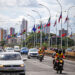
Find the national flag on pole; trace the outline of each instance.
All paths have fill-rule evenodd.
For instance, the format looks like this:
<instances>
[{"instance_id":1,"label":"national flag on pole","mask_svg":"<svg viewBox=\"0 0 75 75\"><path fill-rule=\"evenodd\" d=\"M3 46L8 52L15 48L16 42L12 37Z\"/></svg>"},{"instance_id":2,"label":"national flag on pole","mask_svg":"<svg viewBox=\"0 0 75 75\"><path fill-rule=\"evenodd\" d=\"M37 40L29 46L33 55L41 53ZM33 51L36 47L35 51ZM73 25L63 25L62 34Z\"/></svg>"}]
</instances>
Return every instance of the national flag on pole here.
<instances>
[{"instance_id":1,"label":"national flag on pole","mask_svg":"<svg viewBox=\"0 0 75 75\"><path fill-rule=\"evenodd\" d=\"M41 29L42 27L42 25L38 26L38 29Z\"/></svg>"},{"instance_id":2,"label":"national flag on pole","mask_svg":"<svg viewBox=\"0 0 75 75\"><path fill-rule=\"evenodd\" d=\"M40 31L37 32L40 33Z\"/></svg>"},{"instance_id":3,"label":"national flag on pole","mask_svg":"<svg viewBox=\"0 0 75 75\"><path fill-rule=\"evenodd\" d=\"M62 37L65 37L66 35L66 33L64 33L63 32Z\"/></svg>"},{"instance_id":4,"label":"national flag on pole","mask_svg":"<svg viewBox=\"0 0 75 75\"><path fill-rule=\"evenodd\" d=\"M44 28L47 26L45 23Z\"/></svg>"},{"instance_id":5,"label":"national flag on pole","mask_svg":"<svg viewBox=\"0 0 75 75\"><path fill-rule=\"evenodd\" d=\"M49 27L51 25L50 20L50 16L48 20L47 27Z\"/></svg>"},{"instance_id":6,"label":"national flag on pole","mask_svg":"<svg viewBox=\"0 0 75 75\"><path fill-rule=\"evenodd\" d=\"M70 36L71 38L72 36L72 31Z\"/></svg>"},{"instance_id":7,"label":"national flag on pole","mask_svg":"<svg viewBox=\"0 0 75 75\"><path fill-rule=\"evenodd\" d=\"M60 22L60 21L62 18L62 11L58 20L59 24Z\"/></svg>"},{"instance_id":8,"label":"national flag on pole","mask_svg":"<svg viewBox=\"0 0 75 75\"><path fill-rule=\"evenodd\" d=\"M23 33L20 33L21 36Z\"/></svg>"},{"instance_id":9,"label":"national flag on pole","mask_svg":"<svg viewBox=\"0 0 75 75\"><path fill-rule=\"evenodd\" d=\"M68 15L65 19L65 23L69 20Z\"/></svg>"},{"instance_id":10,"label":"national flag on pole","mask_svg":"<svg viewBox=\"0 0 75 75\"><path fill-rule=\"evenodd\" d=\"M9 35L7 35L7 40L11 38L11 36Z\"/></svg>"},{"instance_id":11,"label":"national flag on pole","mask_svg":"<svg viewBox=\"0 0 75 75\"><path fill-rule=\"evenodd\" d=\"M54 24L54 28L55 27L57 23L57 19Z\"/></svg>"},{"instance_id":12,"label":"national flag on pole","mask_svg":"<svg viewBox=\"0 0 75 75\"><path fill-rule=\"evenodd\" d=\"M35 24L34 27L31 29L35 32L36 31Z\"/></svg>"}]
</instances>

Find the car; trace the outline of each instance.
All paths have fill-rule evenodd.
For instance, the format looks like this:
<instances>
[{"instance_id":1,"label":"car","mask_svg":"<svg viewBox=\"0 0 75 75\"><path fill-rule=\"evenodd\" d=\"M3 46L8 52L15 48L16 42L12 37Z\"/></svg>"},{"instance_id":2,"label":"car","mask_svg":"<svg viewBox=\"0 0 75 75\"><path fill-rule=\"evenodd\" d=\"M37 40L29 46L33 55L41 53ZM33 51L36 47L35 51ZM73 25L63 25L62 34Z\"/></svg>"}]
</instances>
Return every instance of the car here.
<instances>
[{"instance_id":1,"label":"car","mask_svg":"<svg viewBox=\"0 0 75 75\"><path fill-rule=\"evenodd\" d=\"M67 48L66 51L67 52L72 52L72 49L71 48Z\"/></svg>"},{"instance_id":2,"label":"car","mask_svg":"<svg viewBox=\"0 0 75 75\"><path fill-rule=\"evenodd\" d=\"M25 59L22 59L21 54L18 52L2 52L4 53L0 53L0 73L3 72L3 73L6 72L18 72L19 74L20 75L25 75L25 64L24 63ZM24 60L24 61L23 62L23 60Z\"/></svg>"},{"instance_id":3,"label":"car","mask_svg":"<svg viewBox=\"0 0 75 75\"><path fill-rule=\"evenodd\" d=\"M38 59L39 54L38 53L38 49L34 48L30 49L29 50L28 55L28 59L30 59L32 57L37 57Z\"/></svg>"},{"instance_id":4,"label":"car","mask_svg":"<svg viewBox=\"0 0 75 75\"><path fill-rule=\"evenodd\" d=\"M11 47L7 47L6 50L6 52L14 52L14 49Z\"/></svg>"},{"instance_id":5,"label":"car","mask_svg":"<svg viewBox=\"0 0 75 75\"><path fill-rule=\"evenodd\" d=\"M0 49L0 53L3 52L3 49Z\"/></svg>"},{"instance_id":6,"label":"car","mask_svg":"<svg viewBox=\"0 0 75 75\"><path fill-rule=\"evenodd\" d=\"M19 46L14 46L14 51L16 52L20 52L20 50Z\"/></svg>"},{"instance_id":7,"label":"car","mask_svg":"<svg viewBox=\"0 0 75 75\"><path fill-rule=\"evenodd\" d=\"M20 52L23 54L28 54L29 49L27 47L23 47L23 49L22 47Z\"/></svg>"}]
</instances>

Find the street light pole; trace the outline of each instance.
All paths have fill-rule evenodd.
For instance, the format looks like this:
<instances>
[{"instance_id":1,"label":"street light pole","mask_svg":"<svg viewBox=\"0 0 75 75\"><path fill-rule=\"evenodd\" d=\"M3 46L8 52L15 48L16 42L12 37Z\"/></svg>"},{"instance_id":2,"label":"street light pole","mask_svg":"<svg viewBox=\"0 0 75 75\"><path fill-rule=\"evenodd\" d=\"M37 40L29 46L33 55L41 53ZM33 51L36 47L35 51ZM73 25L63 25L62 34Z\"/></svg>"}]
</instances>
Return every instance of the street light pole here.
<instances>
[{"instance_id":1,"label":"street light pole","mask_svg":"<svg viewBox=\"0 0 75 75\"><path fill-rule=\"evenodd\" d=\"M75 6L71 6L71 7L70 6L67 12L68 21L67 22L67 49L68 47L68 34L70 33L68 33L69 21L69 13L70 9L74 7L75 7Z\"/></svg>"},{"instance_id":2,"label":"street light pole","mask_svg":"<svg viewBox=\"0 0 75 75\"><path fill-rule=\"evenodd\" d=\"M39 12L35 10L32 10L32 11L37 13L39 15L40 19L40 25L42 28L42 25L41 16ZM40 39L40 47L42 47L42 30L41 28Z\"/></svg>"},{"instance_id":3,"label":"street light pole","mask_svg":"<svg viewBox=\"0 0 75 75\"><path fill-rule=\"evenodd\" d=\"M32 18L34 21L34 26L35 24L35 18L29 14L26 14L31 17L32 17ZM35 46L35 31L34 33L34 48ZM37 40L37 39L36 38L36 40Z\"/></svg>"},{"instance_id":4,"label":"street light pole","mask_svg":"<svg viewBox=\"0 0 75 75\"><path fill-rule=\"evenodd\" d=\"M48 10L50 19L51 22L51 16L50 9L46 6L42 4L38 4L44 7ZM51 36L49 31L49 48L51 46L50 44L50 40ZM51 31L51 28L50 29Z\"/></svg>"},{"instance_id":5,"label":"street light pole","mask_svg":"<svg viewBox=\"0 0 75 75\"><path fill-rule=\"evenodd\" d=\"M62 48L62 17L61 19L61 50ZM62 7L61 3L57 0L56 0L60 6L61 10L61 16L62 14Z\"/></svg>"}]
</instances>

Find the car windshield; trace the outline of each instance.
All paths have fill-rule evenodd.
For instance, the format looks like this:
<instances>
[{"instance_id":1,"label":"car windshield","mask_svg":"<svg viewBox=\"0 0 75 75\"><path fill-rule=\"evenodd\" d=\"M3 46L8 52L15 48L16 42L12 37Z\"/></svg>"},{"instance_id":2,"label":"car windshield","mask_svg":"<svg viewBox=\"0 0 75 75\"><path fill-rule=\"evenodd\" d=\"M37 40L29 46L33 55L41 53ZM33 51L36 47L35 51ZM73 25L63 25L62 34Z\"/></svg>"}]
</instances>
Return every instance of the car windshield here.
<instances>
[{"instance_id":1,"label":"car windshield","mask_svg":"<svg viewBox=\"0 0 75 75\"><path fill-rule=\"evenodd\" d=\"M21 49L28 50L28 48L24 47Z\"/></svg>"},{"instance_id":2,"label":"car windshield","mask_svg":"<svg viewBox=\"0 0 75 75\"><path fill-rule=\"evenodd\" d=\"M14 49L18 49L20 48L16 48Z\"/></svg>"},{"instance_id":3,"label":"car windshield","mask_svg":"<svg viewBox=\"0 0 75 75\"><path fill-rule=\"evenodd\" d=\"M3 51L1 50L0 50L1 53Z\"/></svg>"},{"instance_id":4,"label":"car windshield","mask_svg":"<svg viewBox=\"0 0 75 75\"><path fill-rule=\"evenodd\" d=\"M21 60L21 56L18 54L0 54L0 60Z\"/></svg>"},{"instance_id":5,"label":"car windshield","mask_svg":"<svg viewBox=\"0 0 75 75\"><path fill-rule=\"evenodd\" d=\"M7 50L13 50L13 48L7 48Z\"/></svg>"},{"instance_id":6,"label":"car windshield","mask_svg":"<svg viewBox=\"0 0 75 75\"><path fill-rule=\"evenodd\" d=\"M38 49L31 49L28 51L33 52L38 52Z\"/></svg>"}]
</instances>

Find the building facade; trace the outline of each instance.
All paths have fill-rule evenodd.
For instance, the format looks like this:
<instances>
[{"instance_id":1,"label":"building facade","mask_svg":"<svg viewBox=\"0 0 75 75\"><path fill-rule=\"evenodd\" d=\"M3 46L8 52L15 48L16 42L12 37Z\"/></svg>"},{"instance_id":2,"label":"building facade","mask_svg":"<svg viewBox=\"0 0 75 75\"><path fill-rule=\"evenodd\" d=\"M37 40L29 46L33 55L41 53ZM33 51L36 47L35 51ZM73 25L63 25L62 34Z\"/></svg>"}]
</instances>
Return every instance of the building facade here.
<instances>
[{"instance_id":1,"label":"building facade","mask_svg":"<svg viewBox=\"0 0 75 75\"><path fill-rule=\"evenodd\" d=\"M17 43L17 39L13 37L13 38L8 39L8 44L16 45Z\"/></svg>"}]
</instances>

